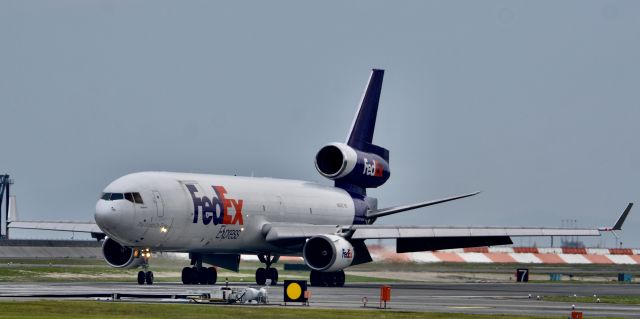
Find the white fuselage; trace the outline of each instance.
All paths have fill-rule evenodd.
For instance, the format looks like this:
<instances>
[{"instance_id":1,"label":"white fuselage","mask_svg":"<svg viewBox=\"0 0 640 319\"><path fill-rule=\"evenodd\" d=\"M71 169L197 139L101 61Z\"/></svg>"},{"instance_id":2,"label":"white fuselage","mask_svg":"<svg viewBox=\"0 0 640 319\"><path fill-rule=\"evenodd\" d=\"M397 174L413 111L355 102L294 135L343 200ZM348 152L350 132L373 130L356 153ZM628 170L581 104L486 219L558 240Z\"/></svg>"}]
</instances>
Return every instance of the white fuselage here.
<instances>
[{"instance_id":1,"label":"white fuselage","mask_svg":"<svg viewBox=\"0 0 640 319\"><path fill-rule=\"evenodd\" d=\"M265 239L266 224L347 225L353 223L355 211L353 200L347 192L339 188L325 186L304 181L182 173L156 172L143 172L126 175L114 181L105 188L104 192L116 194L139 193L142 198L142 204L128 199L103 200L99 199L96 205L95 221L104 233L124 246L148 248L157 251L170 251L224 253L258 253L263 252L290 253L268 243Z\"/></svg>"}]
</instances>

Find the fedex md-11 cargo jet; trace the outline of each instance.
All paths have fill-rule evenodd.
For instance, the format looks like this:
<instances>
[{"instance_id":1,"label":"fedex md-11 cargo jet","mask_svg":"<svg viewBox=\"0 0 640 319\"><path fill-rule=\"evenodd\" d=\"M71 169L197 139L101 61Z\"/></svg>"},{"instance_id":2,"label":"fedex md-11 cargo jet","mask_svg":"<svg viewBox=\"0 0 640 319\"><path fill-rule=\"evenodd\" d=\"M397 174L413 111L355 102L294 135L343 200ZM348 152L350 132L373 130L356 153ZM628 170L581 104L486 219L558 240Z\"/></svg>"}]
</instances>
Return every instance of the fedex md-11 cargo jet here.
<instances>
[{"instance_id":1,"label":"fedex md-11 cargo jet","mask_svg":"<svg viewBox=\"0 0 640 319\"><path fill-rule=\"evenodd\" d=\"M373 261L364 240L371 239L395 239L398 253L482 246L512 244L512 236L597 236L602 231L615 231L620 229L630 209L631 203L613 227L589 229L503 227L450 227L403 225L374 225L378 218L423 207L474 196L477 192L443 199L378 209L377 199L367 196L367 189L382 186L390 177L389 150L372 143L384 71L373 69L345 142L330 143L322 147L315 156L315 167L322 176L334 181L334 187L296 180L165 172L143 172L126 175L115 180L105 188L95 207L95 223L11 221L10 228L41 229L86 232L103 241L102 250L107 264L117 268L143 267L137 278L139 284L153 284L153 273L148 269L151 252L184 252L189 254L192 267L182 268L182 283L187 284L215 284L217 279L216 266L238 272L241 254L255 254L265 266L255 270L255 282L263 286L268 279L275 285L278 281L278 270L272 266L280 256L301 256L310 270L310 284L314 286L344 286L346 267Z\"/></svg>"}]
</instances>

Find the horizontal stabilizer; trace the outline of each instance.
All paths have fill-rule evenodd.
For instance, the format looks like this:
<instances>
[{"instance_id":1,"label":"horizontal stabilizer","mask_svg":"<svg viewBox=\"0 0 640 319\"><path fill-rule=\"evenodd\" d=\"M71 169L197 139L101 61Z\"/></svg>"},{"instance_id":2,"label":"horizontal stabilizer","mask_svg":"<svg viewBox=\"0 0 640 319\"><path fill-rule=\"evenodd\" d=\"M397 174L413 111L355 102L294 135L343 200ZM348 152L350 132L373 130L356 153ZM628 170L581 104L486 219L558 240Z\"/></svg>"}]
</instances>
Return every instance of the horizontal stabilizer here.
<instances>
[{"instance_id":1,"label":"horizontal stabilizer","mask_svg":"<svg viewBox=\"0 0 640 319\"><path fill-rule=\"evenodd\" d=\"M415 209L419 208L433 205L447 202L464 198L473 196L478 194L481 192L476 192L472 193L458 196L435 200L406 205L397 206L376 210L368 212L366 216L367 219L372 219L393 214Z\"/></svg>"}]
</instances>

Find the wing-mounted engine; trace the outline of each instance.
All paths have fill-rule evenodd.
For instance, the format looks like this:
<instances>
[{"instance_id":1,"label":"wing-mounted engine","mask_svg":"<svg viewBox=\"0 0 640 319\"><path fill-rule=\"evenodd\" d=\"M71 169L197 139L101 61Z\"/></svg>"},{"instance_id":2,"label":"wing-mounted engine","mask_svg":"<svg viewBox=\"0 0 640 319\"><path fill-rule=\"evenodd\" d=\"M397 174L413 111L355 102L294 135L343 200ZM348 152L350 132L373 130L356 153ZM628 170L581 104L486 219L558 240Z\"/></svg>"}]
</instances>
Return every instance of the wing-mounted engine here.
<instances>
[{"instance_id":1,"label":"wing-mounted engine","mask_svg":"<svg viewBox=\"0 0 640 319\"><path fill-rule=\"evenodd\" d=\"M110 238L106 238L102 246L102 250L105 260L111 267L120 268L136 268L144 262L143 258L139 256L135 256L134 249L129 247L125 247Z\"/></svg>"},{"instance_id":2,"label":"wing-mounted engine","mask_svg":"<svg viewBox=\"0 0 640 319\"><path fill-rule=\"evenodd\" d=\"M390 175L390 171L388 161L384 158L376 154L355 149L343 143L333 143L323 146L315 156L315 166L319 173L325 177L340 183L351 184L364 188L374 188L382 185L386 182Z\"/></svg>"},{"instance_id":3,"label":"wing-mounted engine","mask_svg":"<svg viewBox=\"0 0 640 319\"><path fill-rule=\"evenodd\" d=\"M318 235L310 238L305 244L303 251L303 258L308 267L316 271L329 272L333 272L341 270L348 267L353 263L355 255L354 247L349 241L342 237L334 235Z\"/></svg>"}]
</instances>

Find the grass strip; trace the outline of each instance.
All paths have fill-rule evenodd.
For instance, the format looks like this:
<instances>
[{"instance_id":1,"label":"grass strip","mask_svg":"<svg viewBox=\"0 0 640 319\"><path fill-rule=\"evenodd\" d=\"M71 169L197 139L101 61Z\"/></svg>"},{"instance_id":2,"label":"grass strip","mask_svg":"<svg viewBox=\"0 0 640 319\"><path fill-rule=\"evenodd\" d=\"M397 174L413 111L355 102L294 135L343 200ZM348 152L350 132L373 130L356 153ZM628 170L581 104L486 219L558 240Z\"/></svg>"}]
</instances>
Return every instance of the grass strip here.
<instances>
[{"instance_id":1,"label":"grass strip","mask_svg":"<svg viewBox=\"0 0 640 319\"><path fill-rule=\"evenodd\" d=\"M439 319L444 318L463 319L517 318L521 319L550 318L554 317L499 315L480 315L448 313L411 312L373 309L365 310L342 310L295 307L265 306L245 306L182 304L151 304L120 302L75 301L9 301L0 303L0 318L141 318L177 318L184 319L195 318L199 319L206 318L236 319L241 318L257 318L298 319L304 317L322 319L362 319L428 318Z\"/></svg>"},{"instance_id":2,"label":"grass strip","mask_svg":"<svg viewBox=\"0 0 640 319\"><path fill-rule=\"evenodd\" d=\"M598 303L598 299L600 299L600 303L619 304L640 305L640 296L581 296L545 296L544 299L546 301L571 302L572 303Z\"/></svg>"}]
</instances>

